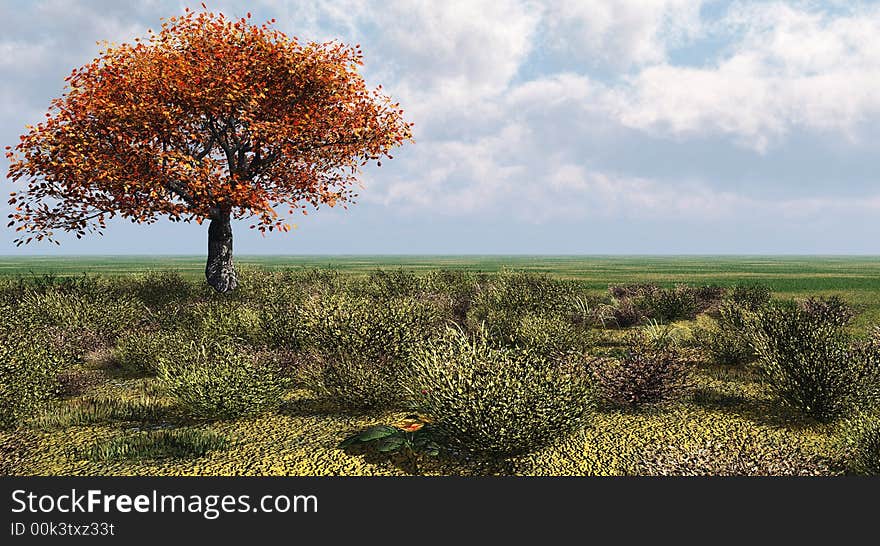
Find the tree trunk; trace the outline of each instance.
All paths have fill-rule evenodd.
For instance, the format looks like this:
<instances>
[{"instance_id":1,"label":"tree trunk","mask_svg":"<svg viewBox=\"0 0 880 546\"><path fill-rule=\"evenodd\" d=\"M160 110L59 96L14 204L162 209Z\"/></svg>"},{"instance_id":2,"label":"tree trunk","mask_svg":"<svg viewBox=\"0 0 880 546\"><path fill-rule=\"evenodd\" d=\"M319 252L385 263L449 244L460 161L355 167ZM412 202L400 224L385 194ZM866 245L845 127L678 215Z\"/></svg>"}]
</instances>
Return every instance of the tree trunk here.
<instances>
[{"instance_id":1,"label":"tree trunk","mask_svg":"<svg viewBox=\"0 0 880 546\"><path fill-rule=\"evenodd\" d=\"M238 280L233 264L233 238L229 212L224 212L211 218L208 231L208 255L205 273L208 284L221 293L229 292L238 286Z\"/></svg>"}]
</instances>

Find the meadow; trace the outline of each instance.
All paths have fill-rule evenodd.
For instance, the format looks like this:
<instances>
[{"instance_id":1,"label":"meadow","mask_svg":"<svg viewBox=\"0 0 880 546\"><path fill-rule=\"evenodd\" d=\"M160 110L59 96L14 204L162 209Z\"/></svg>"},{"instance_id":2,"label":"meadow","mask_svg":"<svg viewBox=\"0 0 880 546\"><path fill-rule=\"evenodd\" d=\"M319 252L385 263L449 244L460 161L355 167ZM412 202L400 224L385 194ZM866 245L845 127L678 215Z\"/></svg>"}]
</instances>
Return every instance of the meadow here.
<instances>
[{"instance_id":1,"label":"meadow","mask_svg":"<svg viewBox=\"0 0 880 546\"><path fill-rule=\"evenodd\" d=\"M877 411L880 385L880 260L868 257L711 257L341 256L237 258L243 286L235 294L217 295L204 285L200 257L0 258L0 348L4 352L0 374L0 473L15 474L86 475L408 475L412 474L621 475L823 475L876 473L880 451Z\"/></svg>"}]
</instances>

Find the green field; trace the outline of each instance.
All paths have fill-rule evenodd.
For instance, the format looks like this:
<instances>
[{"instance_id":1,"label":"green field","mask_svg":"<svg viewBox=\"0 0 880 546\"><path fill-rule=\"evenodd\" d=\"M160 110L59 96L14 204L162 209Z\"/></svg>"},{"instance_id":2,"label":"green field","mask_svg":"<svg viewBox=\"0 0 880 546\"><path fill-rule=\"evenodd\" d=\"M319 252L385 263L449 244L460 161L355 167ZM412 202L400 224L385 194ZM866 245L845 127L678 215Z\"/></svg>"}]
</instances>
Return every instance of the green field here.
<instances>
[{"instance_id":1,"label":"green field","mask_svg":"<svg viewBox=\"0 0 880 546\"><path fill-rule=\"evenodd\" d=\"M759 283L769 286L778 298L799 297L809 294L820 295L840 294L860 312L854 326L861 327L880 322L880 257L872 256L527 256L422 256L414 255L244 256L236 258L239 265L272 269L323 268L362 275L381 268L400 268L417 271L436 269L456 269L472 271L495 272L508 269L550 274L556 277L579 280L590 290L603 291L611 284L638 282L654 282L666 286L678 283L732 285L739 283ZM63 276L83 274L125 274L162 269L172 269L194 278L203 275L204 257L200 256L68 256L0 257L0 275L38 275L50 273Z\"/></svg>"},{"instance_id":2,"label":"green field","mask_svg":"<svg viewBox=\"0 0 880 546\"><path fill-rule=\"evenodd\" d=\"M241 287L231 294L216 294L202 279L202 257L104 257L0 258L0 308L0 475L481 475L778 474L877 473L851 464L852 452L842 442L854 425L843 421L880 399L880 338L870 327L880 324L880 260L868 257L552 256L361 256L239 257ZM807 370L788 382L804 393L834 393L844 409L823 421L809 412L813 406L783 398L765 379L779 360ZM380 430L411 434L413 411L436 446L435 452L385 452L379 443L359 451L342 440ZM761 357L750 347L764 321L795 316L797 329L772 330L774 341L795 356ZM750 286L721 290L703 288L708 285L767 285L777 300L835 295L844 298L776 305L767 291ZM610 284L657 283L665 288L638 286L608 290ZM451 270L492 273L510 270L528 274L462 274ZM589 382L589 392L567 389ZM723 304L743 315L724 315ZM157 269L172 273L133 275Z\"/></svg>"}]
</instances>

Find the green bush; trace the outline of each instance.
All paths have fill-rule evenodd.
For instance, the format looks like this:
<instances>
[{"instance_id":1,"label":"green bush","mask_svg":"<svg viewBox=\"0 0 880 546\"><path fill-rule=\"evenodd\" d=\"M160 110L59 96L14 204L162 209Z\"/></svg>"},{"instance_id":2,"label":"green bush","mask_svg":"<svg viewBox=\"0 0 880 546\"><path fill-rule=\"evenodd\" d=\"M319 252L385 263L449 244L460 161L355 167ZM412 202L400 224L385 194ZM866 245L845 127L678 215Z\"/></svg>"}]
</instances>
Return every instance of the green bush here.
<instances>
[{"instance_id":1,"label":"green bush","mask_svg":"<svg viewBox=\"0 0 880 546\"><path fill-rule=\"evenodd\" d=\"M688 391L692 384L690 367L684 361L672 343L667 341L653 342L643 333L638 333L629 339L624 354L618 359L598 359L591 363L590 369L595 380L597 391L602 400L611 405L631 408L667 402L678 398Z\"/></svg>"},{"instance_id":2,"label":"green bush","mask_svg":"<svg viewBox=\"0 0 880 546\"><path fill-rule=\"evenodd\" d=\"M303 325L306 330L309 344L322 353L333 354L345 353L365 359L405 359L416 346L434 335L442 321L433 305L411 298L397 298L379 302L370 298L341 294L315 297L305 301L303 308Z\"/></svg>"},{"instance_id":3,"label":"green bush","mask_svg":"<svg viewBox=\"0 0 880 546\"><path fill-rule=\"evenodd\" d=\"M586 329L574 325L562 317L553 315L547 316L533 313L529 313L520 318L509 340L511 345L529 349L534 353L541 354L549 357L562 356L571 353L584 353L591 345L591 339L589 333Z\"/></svg>"},{"instance_id":4,"label":"green bush","mask_svg":"<svg viewBox=\"0 0 880 546\"><path fill-rule=\"evenodd\" d=\"M126 278L125 288L138 299L150 307L158 307L173 302L181 302L189 299L196 294L196 288L192 282L176 271L151 271Z\"/></svg>"},{"instance_id":5,"label":"green bush","mask_svg":"<svg viewBox=\"0 0 880 546\"><path fill-rule=\"evenodd\" d=\"M325 355L314 355L302 366L297 370L297 379L307 388L348 408L361 409L377 408L382 409L390 409L404 406L405 394L401 389L401 366L395 365L388 357L372 358L343 353Z\"/></svg>"},{"instance_id":6,"label":"green bush","mask_svg":"<svg viewBox=\"0 0 880 546\"><path fill-rule=\"evenodd\" d=\"M877 378L880 373L880 353L874 345L855 345L836 324L827 321L825 317L807 312L802 307L781 305L768 308L749 321L752 344L758 357L758 366L767 385L778 398L818 421L829 422L841 417L855 407L872 402L876 395Z\"/></svg>"},{"instance_id":7,"label":"green bush","mask_svg":"<svg viewBox=\"0 0 880 546\"><path fill-rule=\"evenodd\" d=\"M179 344L186 334L178 332L150 331L138 331L119 338L113 351L113 359L120 367L149 375L155 375L158 371L160 359L167 352L169 345Z\"/></svg>"},{"instance_id":8,"label":"green bush","mask_svg":"<svg viewBox=\"0 0 880 546\"><path fill-rule=\"evenodd\" d=\"M686 285L677 285L673 288L659 289L644 294L636 299L636 305L641 308L646 316L665 322L671 322L686 319L693 319L701 309L701 303L698 299L698 293L696 289Z\"/></svg>"},{"instance_id":9,"label":"green bush","mask_svg":"<svg viewBox=\"0 0 880 546\"><path fill-rule=\"evenodd\" d=\"M45 328L57 330L71 349L82 352L94 349L104 344L113 342L120 333L135 328L146 319L148 313L143 303L128 295L88 294L68 293L58 290L42 292L32 291L23 297L20 307L20 313L28 316L28 320Z\"/></svg>"},{"instance_id":10,"label":"green bush","mask_svg":"<svg viewBox=\"0 0 880 546\"><path fill-rule=\"evenodd\" d=\"M204 339L182 341L169 347L159 360L159 379L169 394L194 417L223 419L255 414L277 407L281 403L286 387L286 381L274 363L258 363L255 357L248 353L231 338Z\"/></svg>"},{"instance_id":11,"label":"green bush","mask_svg":"<svg viewBox=\"0 0 880 546\"><path fill-rule=\"evenodd\" d=\"M58 386L57 374L64 364L64 358L40 340L16 331L3 328L0 332L0 428L10 428L29 416L53 396Z\"/></svg>"},{"instance_id":12,"label":"green bush","mask_svg":"<svg viewBox=\"0 0 880 546\"><path fill-rule=\"evenodd\" d=\"M713 324L707 326L705 322L695 330L695 340L698 346L705 350L715 363L727 365L735 365L753 362L756 357L749 335L748 325L748 318L753 312L731 301L725 301L720 304L717 313L717 321Z\"/></svg>"},{"instance_id":13,"label":"green bush","mask_svg":"<svg viewBox=\"0 0 880 546\"><path fill-rule=\"evenodd\" d=\"M853 473L872 476L880 476L880 417L876 414L858 414L844 422L840 428L840 433L846 455L845 459L848 469Z\"/></svg>"},{"instance_id":14,"label":"green bush","mask_svg":"<svg viewBox=\"0 0 880 546\"><path fill-rule=\"evenodd\" d=\"M182 313L182 320L185 328L192 331L194 335L210 338L228 337L240 342L255 345L263 343L265 339L261 317L260 313L245 302L234 300L222 299L218 295L217 299L213 299L188 306Z\"/></svg>"},{"instance_id":15,"label":"green bush","mask_svg":"<svg viewBox=\"0 0 880 546\"><path fill-rule=\"evenodd\" d=\"M483 336L471 337L460 331L451 329L443 337L424 346L413 358L404 386L418 411L431 418L435 427L456 449L494 457L505 457L536 450L583 426L591 407L591 389L589 379L579 366L563 362L556 362L522 349L495 346Z\"/></svg>"},{"instance_id":16,"label":"green bush","mask_svg":"<svg viewBox=\"0 0 880 546\"><path fill-rule=\"evenodd\" d=\"M546 315L565 315L569 310L571 298L575 295L577 287L572 282L555 279L547 275L517 272L503 272L489 279L487 283L480 286L474 297L473 304L468 314L469 325L478 325L482 323L491 324L493 317L504 316L517 316L531 312Z\"/></svg>"},{"instance_id":17,"label":"green bush","mask_svg":"<svg viewBox=\"0 0 880 546\"><path fill-rule=\"evenodd\" d=\"M740 307L750 311L756 311L763 308L770 303L772 295L771 289L765 285L757 284L736 284L731 291L728 300Z\"/></svg>"}]
</instances>

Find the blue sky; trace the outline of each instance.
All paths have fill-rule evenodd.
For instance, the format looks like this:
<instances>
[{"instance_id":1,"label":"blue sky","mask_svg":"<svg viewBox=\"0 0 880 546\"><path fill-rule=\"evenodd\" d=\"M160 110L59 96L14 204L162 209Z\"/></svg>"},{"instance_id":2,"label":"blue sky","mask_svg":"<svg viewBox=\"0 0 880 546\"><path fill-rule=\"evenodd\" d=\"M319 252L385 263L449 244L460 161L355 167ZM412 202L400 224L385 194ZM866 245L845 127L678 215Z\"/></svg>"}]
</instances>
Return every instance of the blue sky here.
<instances>
[{"instance_id":1,"label":"blue sky","mask_svg":"<svg viewBox=\"0 0 880 546\"><path fill-rule=\"evenodd\" d=\"M210 9L238 17L251 10L256 21L276 18L279 29L305 39L335 39L363 45L366 79L400 100L415 128L416 143L396 151L394 160L364 170L359 200L346 211L326 208L295 220L297 230L264 237L237 224L235 246L237 254L466 253L593 254L843 253L880 254L880 2L658 0L308 1L207 2ZM6 22L0 41L0 144L14 144L26 124L40 120L50 100L63 92L63 77L95 56L98 40L129 41L197 2L33 1L0 0L0 19ZM166 223L140 226L112 221L103 237L15 248L9 230L3 231L0 254L203 254L206 243L205 227Z\"/></svg>"}]
</instances>

